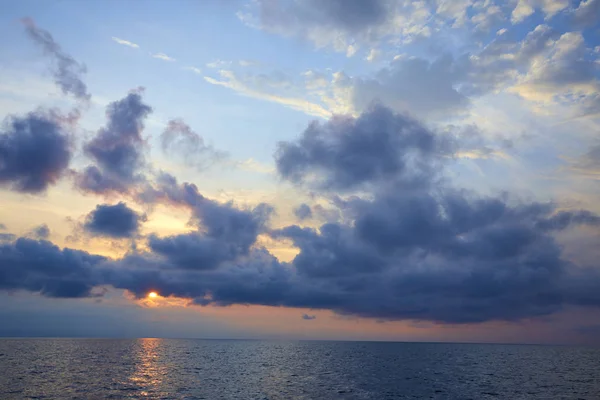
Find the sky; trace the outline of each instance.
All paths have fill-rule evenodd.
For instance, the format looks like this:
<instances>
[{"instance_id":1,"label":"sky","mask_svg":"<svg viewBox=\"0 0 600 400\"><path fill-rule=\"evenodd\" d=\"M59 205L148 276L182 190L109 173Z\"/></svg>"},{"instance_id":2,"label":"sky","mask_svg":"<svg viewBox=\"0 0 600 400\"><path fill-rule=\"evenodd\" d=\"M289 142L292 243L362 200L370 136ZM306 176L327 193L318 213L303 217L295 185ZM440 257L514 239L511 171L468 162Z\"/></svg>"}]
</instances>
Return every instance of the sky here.
<instances>
[{"instance_id":1,"label":"sky","mask_svg":"<svg viewBox=\"0 0 600 400\"><path fill-rule=\"evenodd\" d=\"M82 2L73 0L0 1L0 323L0 336L249 338L599 344L600 316L600 0L574 0L247 0Z\"/></svg>"}]
</instances>

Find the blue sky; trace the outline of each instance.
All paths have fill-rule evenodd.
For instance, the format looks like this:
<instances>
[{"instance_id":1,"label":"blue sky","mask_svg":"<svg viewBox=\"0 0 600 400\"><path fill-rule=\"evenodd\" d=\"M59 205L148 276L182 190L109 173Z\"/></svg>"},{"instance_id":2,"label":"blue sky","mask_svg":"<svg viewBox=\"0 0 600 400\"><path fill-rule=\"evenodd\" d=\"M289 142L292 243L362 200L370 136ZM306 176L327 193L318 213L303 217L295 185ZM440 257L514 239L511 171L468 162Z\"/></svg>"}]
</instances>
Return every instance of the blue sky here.
<instances>
[{"instance_id":1,"label":"blue sky","mask_svg":"<svg viewBox=\"0 0 600 400\"><path fill-rule=\"evenodd\" d=\"M0 221L4 258L0 260L0 284L5 318L13 322L0 335L94 335L76 328L86 317L110 322L98 336L166 336L285 337L338 338L486 340L492 330L496 341L589 341L589 319L598 317L600 274L595 259L598 235L598 197L600 94L600 1L534 0L401 1L273 0L182 1L23 1L0 4L0 112L5 121L0 132ZM48 267L43 276L25 248L54 264L68 263L71 248L104 258L73 265L71 273ZM41 314L54 314L56 323L34 324ZM303 203L312 211L306 219L294 211ZM63 82L85 85L83 96ZM132 318L141 324L135 332L125 329ZM476 297L477 288L488 288L490 297ZM149 290L160 292L159 301L145 298ZM42 236L34 229L45 224L51 233ZM547 273L532 267L533 259L540 260ZM103 180L92 183L92 166ZM174 326L158 328L146 318ZM56 47L44 53L44 39Z\"/></svg>"}]
</instances>

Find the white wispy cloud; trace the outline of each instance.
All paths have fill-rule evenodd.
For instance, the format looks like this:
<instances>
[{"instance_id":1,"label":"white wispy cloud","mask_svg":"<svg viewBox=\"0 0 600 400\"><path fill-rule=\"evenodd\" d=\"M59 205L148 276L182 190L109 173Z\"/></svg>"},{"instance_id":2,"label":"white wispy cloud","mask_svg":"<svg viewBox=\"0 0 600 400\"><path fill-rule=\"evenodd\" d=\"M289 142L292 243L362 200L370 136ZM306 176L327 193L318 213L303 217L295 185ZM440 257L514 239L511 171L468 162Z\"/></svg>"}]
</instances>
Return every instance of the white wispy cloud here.
<instances>
[{"instance_id":1,"label":"white wispy cloud","mask_svg":"<svg viewBox=\"0 0 600 400\"><path fill-rule=\"evenodd\" d=\"M381 55L381 51L373 48L374 49L371 49L365 60L369 62L373 62L377 60L380 56Z\"/></svg>"},{"instance_id":2,"label":"white wispy cloud","mask_svg":"<svg viewBox=\"0 0 600 400\"><path fill-rule=\"evenodd\" d=\"M217 59L206 64L206 67L211 68L221 68L230 66L232 63L233 62L229 61Z\"/></svg>"},{"instance_id":3,"label":"white wispy cloud","mask_svg":"<svg viewBox=\"0 0 600 400\"><path fill-rule=\"evenodd\" d=\"M238 63L241 67L248 67L255 66L259 65L259 63L255 61L249 60L239 60Z\"/></svg>"},{"instance_id":4,"label":"white wispy cloud","mask_svg":"<svg viewBox=\"0 0 600 400\"><path fill-rule=\"evenodd\" d=\"M268 101L280 104L292 109L303 112L309 115L325 118L329 118L332 113L320 105L301 97L293 97L275 93L270 93L260 88L254 87L247 82L240 78L232 71L220 70L219 73L222 79L220 80L210 77L204 76L205 81L211 84L225 87L245 96Z\"/></svg>"},{"instance_id":5,"label":"white wispy cloud","mask_svg":"<svg viewBox=\"0 0 600 400\"><path fill-rule=\"evenodd\" d=\"M187 67L183 67L183 69L189 71L193 72L197 74L202 74L202 70L199 68L191 66L185 66Z\"/></svg>"},{"instance_id":6,"label":"white wispy cloud","mask_svg":"<svg viewBox=\"0 0 600 400\"><path fill-rule=\"evenodd\" d=\"M163 53L156 53L151 55L153 56L151 57L155 58L170 62L172 62L176 61L175 59Z\"/></svg>"},{"instance_id":7,"label":"white wispy cloud","mask_svg":"<svg viewBox=\"0 0 600 400\"><path fill-rule=\"evenodd\" d=\"M234 165L238 168L244 170L258 173L269 174L275 174L276 170L274 166L259 162L252 158L247 159L242 161L236 161Z\"/></svg>"},{"instance_id":8,"label":"white wispy cloud","mask_svg":"<svg viewBox=\"0 0 600 400\"><path fill-rule=\"evenodd\" d=\"M139 47L139 45L130 41L126 40L116 37L113 36L112 39L115 42L121 45L127 46L129 47L138 49Z\"/></svg>"}]
</instances>

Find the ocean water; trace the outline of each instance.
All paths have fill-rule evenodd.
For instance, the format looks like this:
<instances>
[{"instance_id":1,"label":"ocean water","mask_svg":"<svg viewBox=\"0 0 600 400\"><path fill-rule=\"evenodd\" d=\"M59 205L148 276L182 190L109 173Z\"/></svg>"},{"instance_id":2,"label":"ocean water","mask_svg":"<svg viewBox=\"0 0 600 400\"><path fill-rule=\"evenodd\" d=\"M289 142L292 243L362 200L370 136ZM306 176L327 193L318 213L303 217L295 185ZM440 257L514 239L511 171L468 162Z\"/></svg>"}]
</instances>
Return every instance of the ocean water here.
<instances>
[{"instance_id":1,"label":"ocean water","mask_svg":"<svg viewBox=\"0 0 600 400\"><path fill-rule=\"evenodd\" d=\"M262 399L576 399L600 399L600 349L580 347L504 345L400 343L364 342L309 342L144 339L123 340L103 339L0 339L0 399Z\"/></svg>"}]
</instances>

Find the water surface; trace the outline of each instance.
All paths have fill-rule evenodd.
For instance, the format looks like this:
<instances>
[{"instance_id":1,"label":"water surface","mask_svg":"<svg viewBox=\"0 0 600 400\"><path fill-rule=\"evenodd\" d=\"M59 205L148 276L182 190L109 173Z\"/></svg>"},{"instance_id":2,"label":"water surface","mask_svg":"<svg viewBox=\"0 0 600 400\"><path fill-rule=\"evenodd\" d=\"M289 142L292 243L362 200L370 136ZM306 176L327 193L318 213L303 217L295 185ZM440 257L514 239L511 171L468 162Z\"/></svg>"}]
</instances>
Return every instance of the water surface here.
<instances>
[{"instance_id":1,"label":"water surface","mask_svg":"<svg viewBox=\"0 0 600 400\"><path fill-rule=\"evenodd\" d=\"M361 342L303 342L143 339L125 340L103 339L0 339L0 399L128 399L139 398L164 399L449 399L600 399L600 349L582 347Z\"/></svg>"}]
</instances>

